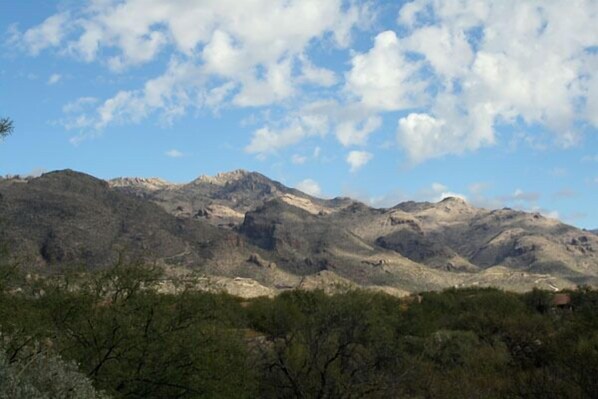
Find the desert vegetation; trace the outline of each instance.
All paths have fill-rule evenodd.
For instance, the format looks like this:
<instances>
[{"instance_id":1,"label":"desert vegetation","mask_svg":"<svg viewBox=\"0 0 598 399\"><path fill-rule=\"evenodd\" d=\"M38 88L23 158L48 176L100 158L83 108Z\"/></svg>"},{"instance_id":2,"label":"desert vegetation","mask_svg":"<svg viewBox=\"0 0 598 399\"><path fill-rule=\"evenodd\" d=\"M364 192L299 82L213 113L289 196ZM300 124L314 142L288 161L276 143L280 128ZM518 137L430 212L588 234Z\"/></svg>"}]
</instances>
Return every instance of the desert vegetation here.
<instances>
[{"instance_id":1,"label":"desert vegetation","mask_svg":"<svg viewBox=\"0 0 598 399\"><path fill-rule=\"evenodd\" d=\"M6 137L11 134L14 130L14 122L9 118L0 118L0 139L2 139Z\"/></svg>"},{"instance_id":2,"label":"desert vegetation","mask_svg":"<svg viewBox=\"0 0 598 399\"><path fill-rule=\"evenodd\" d=\"M66 271L42 277L26 272L4 256L0 276L0 398L123 398L402 398L565 398L596 397L598 368L598 291L583 287L568 293L569 303L559 309L554 302L554 294L537 290L522 295L493 289L453 289L401 298L357 290L329 296L319 291L288 291L274 298L245 299L183 288L172 294L158 289L164 278L163 270L154 266L121 263L97 272Z\"/></svg>"}]
</instances>

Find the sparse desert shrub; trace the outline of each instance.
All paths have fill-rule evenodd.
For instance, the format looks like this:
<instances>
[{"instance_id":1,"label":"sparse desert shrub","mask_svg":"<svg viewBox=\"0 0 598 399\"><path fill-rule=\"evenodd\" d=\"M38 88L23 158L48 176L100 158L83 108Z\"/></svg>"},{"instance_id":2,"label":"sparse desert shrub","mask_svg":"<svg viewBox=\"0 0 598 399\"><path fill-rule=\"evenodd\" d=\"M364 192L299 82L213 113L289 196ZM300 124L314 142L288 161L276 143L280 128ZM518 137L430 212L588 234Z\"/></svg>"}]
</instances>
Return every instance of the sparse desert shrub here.
<instances>
[{"instance_id":1,"label":"sparse desert shrub","mask_svg":"<svg viewBox=\"0 0 598 399\"><path fill-rule=\"evenodd\" d=\"M32 348L28 347L21 350L16 358L10 359L2 347L0 350L0 399L106 399L109 397L94 390L91 380L78 370L76 363L63 360L60 356L55 355L37 345Z\"/></svg>"}]
</instances>

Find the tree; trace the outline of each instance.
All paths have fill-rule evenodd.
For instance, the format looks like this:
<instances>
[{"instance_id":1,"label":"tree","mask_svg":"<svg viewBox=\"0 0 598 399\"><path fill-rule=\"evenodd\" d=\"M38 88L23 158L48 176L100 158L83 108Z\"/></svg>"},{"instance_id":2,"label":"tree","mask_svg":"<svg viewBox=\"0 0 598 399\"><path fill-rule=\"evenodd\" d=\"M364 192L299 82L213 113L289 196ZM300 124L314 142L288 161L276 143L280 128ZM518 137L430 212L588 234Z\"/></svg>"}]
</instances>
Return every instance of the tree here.
<instances>
[{"instance_id":1,"label":"tree","mask_svg":"<svg viewBox=\"0 0 598 399\"><path fill-rule=\"evenodd\" d=\"M356 292L328 297L322 291L310 292L282 293L277 299L256 301L254 306L248 309L250 324L255 331L265 334L265 339L256 345L258 356L257 364L262 372L261 378L260 397L281 399L320 398L381 398L394 397L405 372L400 355L393 344L396 332L393 322L389 319L384 304L393 300L377 294Z\"/></svg>"},{"instance_id":2,"label":"tree","mask_svg":"<svg viewBox=\"0 0 598 399\"><path fill-rule=\"evenodd\" d=\"M95 390L90 379L78 371L76 363L63 360L60 356L51 353L45 348L38 344L23 348L19 356L11 361L5 352L0 341L0 399L46 399L50 398L65 399L109 399L106 395Z\"/></svg>"},{"instance_id":3,"label":"tree","mask_svg":"<svg viewBox=\"0 0 598 399\"><path fill-rule=\"evenodd\" d=\"M13 132L14 128L14 126L13 121L9 118L0 118L0 139L5 137L9 135Z\"/></svg>"}]
</instances>

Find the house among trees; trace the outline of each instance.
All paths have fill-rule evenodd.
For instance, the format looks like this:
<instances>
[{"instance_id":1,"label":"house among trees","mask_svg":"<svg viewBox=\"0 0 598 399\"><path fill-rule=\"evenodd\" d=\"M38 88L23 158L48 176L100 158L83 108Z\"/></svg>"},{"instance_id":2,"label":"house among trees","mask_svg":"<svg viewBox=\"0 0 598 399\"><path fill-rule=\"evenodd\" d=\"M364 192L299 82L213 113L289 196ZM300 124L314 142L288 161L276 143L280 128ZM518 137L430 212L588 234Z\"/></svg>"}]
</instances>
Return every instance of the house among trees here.
<instances>
[{"instance_id":1,"label":"house among trees","mask_svg":"<svg viewBox=\"0 0 598 399\"><path fill-rule=\"evenodd\" d=\"M557 293L553 296L552 301L552 307L556 309L567 310L572 310L572 306L571 297L569 294L565 293Z\"/></svg>"}]
</instances>

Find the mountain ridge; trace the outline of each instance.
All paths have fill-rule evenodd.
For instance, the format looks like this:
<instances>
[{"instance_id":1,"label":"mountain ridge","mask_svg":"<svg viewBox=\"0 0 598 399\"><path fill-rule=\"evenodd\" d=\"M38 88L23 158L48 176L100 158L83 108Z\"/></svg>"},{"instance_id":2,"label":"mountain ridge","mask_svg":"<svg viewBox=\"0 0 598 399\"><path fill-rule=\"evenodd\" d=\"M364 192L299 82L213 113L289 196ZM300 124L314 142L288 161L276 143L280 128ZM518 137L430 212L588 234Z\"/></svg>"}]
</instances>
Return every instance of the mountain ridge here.
<instances>
[{"instance_id":1,"label":"mountain ridge","mask_svg":"<svg viewBox=\"0 0 598 399\"><path fill-rule=\"evenodd\" d=\"M144 256L164 264L196 271L209 277L254 280L262 292L275 292L293 287L327 288L349 284L401 293L458 286L493 286L520 291L536 286L554 290L582 284L596 285L598 278L598 236L535 213L516 211L507 208L492 210L477 208L459 198L448 198L436 203L406 201L389 208L373 208L350 198L320 199L285 186L259 173L239 170L210 177L201 176L188 183L174 184L155 178L121 178L105 181L77 172L67 170L47 173L37 178L0 180L0 218L7 226L2 233L2 239L10 244L19 255L26 255L42 268L68 262L90 262L89 267L102 267L111 262L118 248L127 248L134 256Z\"/></svg>"}]
</instances>

